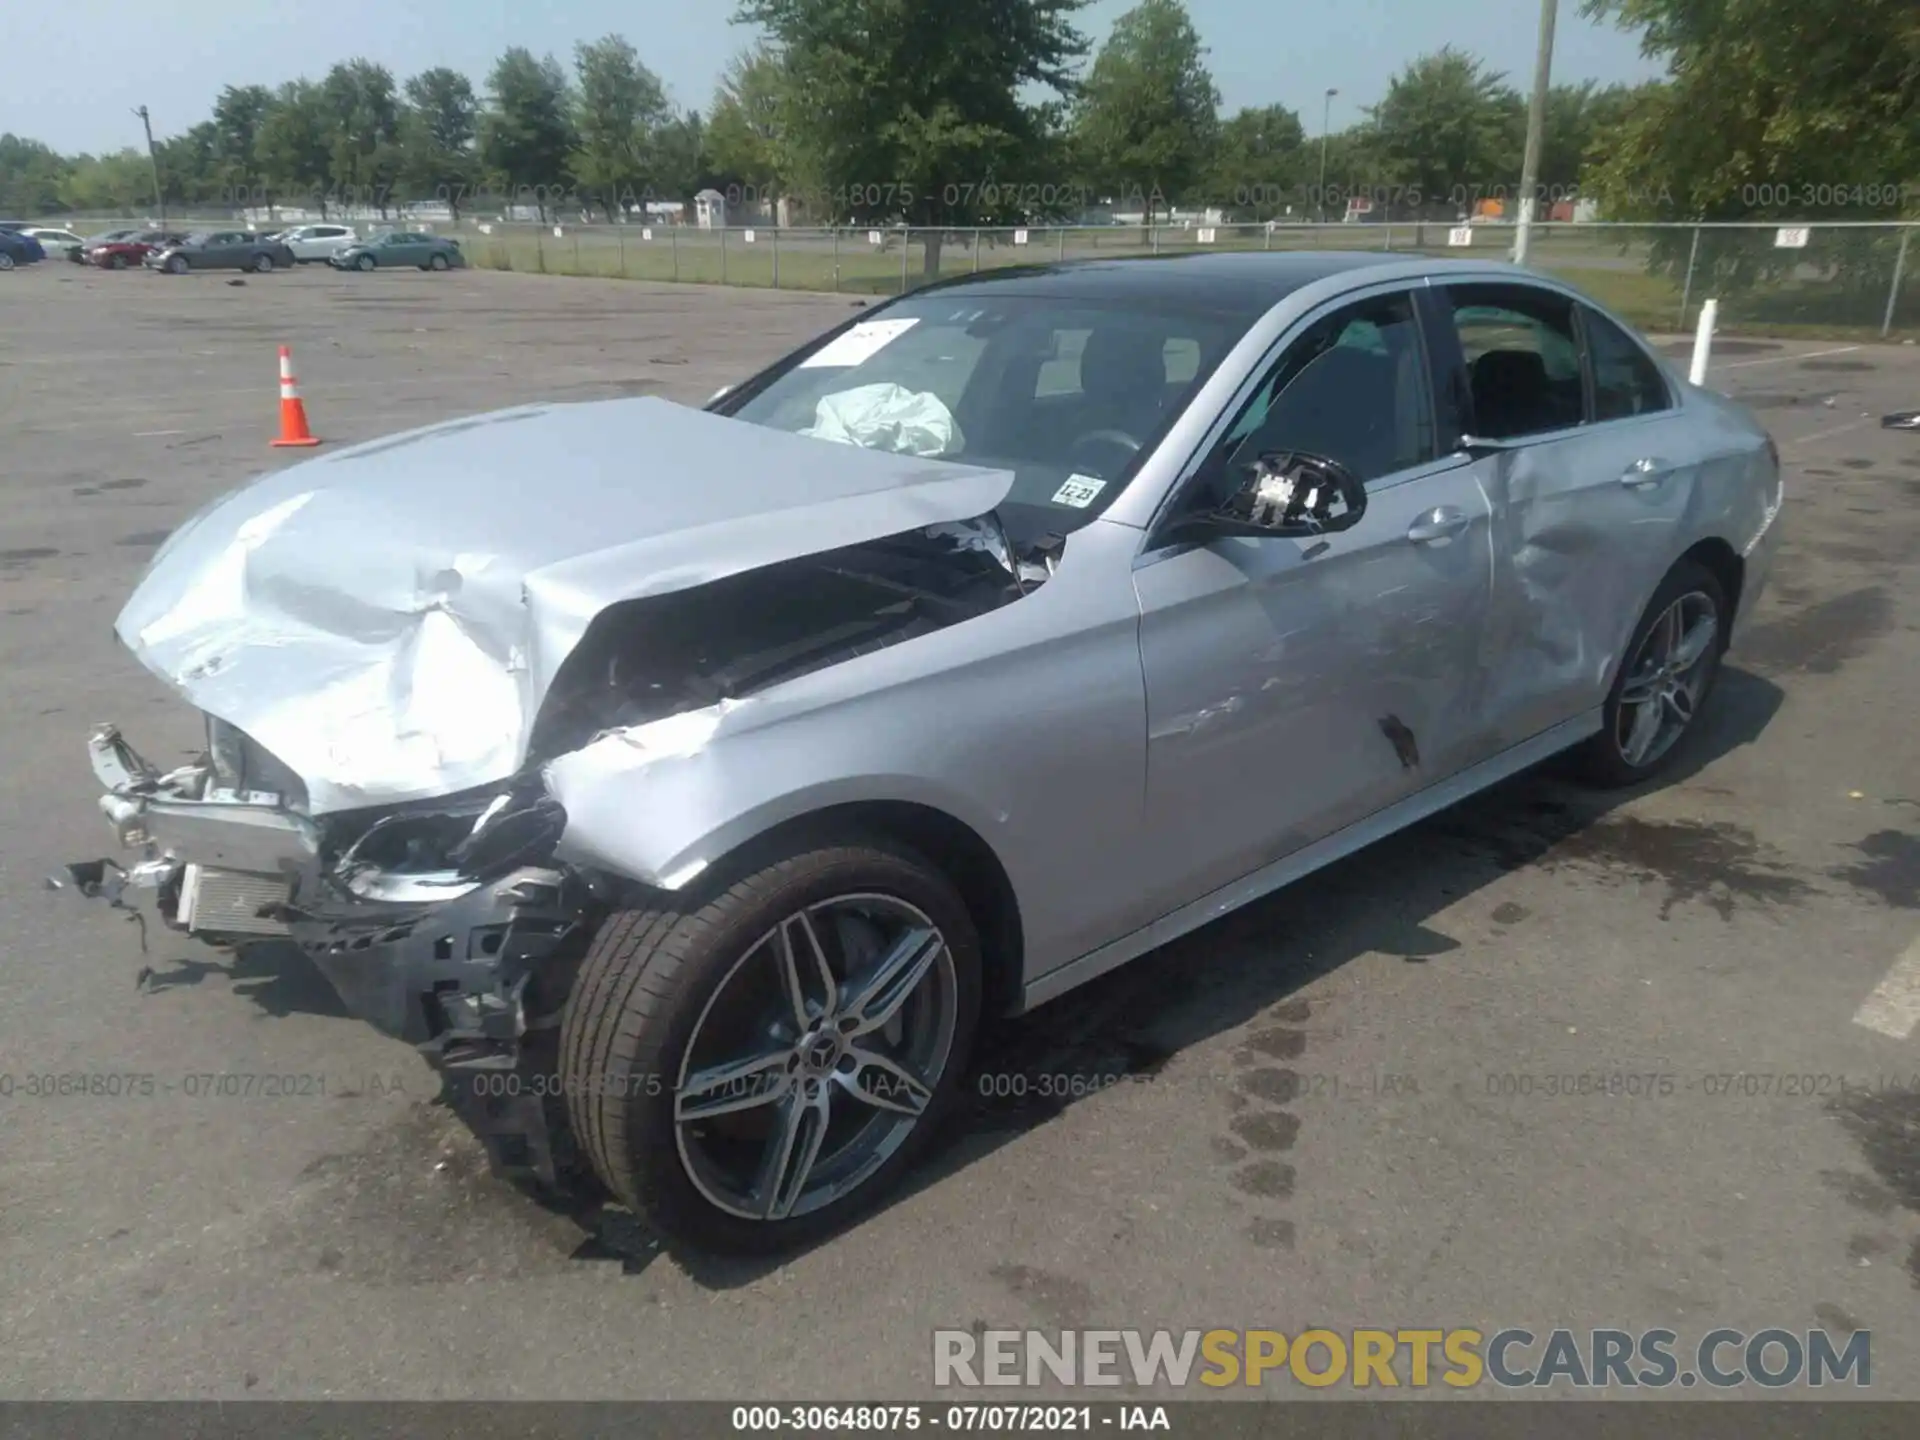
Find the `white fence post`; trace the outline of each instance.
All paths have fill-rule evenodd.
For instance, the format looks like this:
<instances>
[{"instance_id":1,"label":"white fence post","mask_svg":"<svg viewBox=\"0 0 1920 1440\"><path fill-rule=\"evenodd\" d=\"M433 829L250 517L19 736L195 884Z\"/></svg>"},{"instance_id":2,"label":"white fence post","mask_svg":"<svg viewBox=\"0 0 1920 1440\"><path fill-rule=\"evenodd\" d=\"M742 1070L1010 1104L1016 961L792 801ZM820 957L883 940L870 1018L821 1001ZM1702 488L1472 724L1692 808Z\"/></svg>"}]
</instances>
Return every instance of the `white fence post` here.
<instances>
[{"instance_id":1,"label":"white fence post","mask_svg":"<svg viewBox=\"0 0 1920 1440\"><path fill-rule=\"evenodd\" d=\"M1882 339L1890 337L1900 290L1903 280L1908 249L1914 229L1909 226L1902 229L1900 243L1896 257L1891 286L1880 332Z\"/></svg>"},{"instance_id":2,"label":"white fence post","mask_svg":"<svg viewBox=\"0 0 1920 1440\"><path fill-rule=\"evenodd\" d=\"M1717 315L1718 300L1711 298L1704 302L1696 334L1689 379L1695 386L1704 385L1709 364L1712 341Z\"/></svg>"}]
</instances>

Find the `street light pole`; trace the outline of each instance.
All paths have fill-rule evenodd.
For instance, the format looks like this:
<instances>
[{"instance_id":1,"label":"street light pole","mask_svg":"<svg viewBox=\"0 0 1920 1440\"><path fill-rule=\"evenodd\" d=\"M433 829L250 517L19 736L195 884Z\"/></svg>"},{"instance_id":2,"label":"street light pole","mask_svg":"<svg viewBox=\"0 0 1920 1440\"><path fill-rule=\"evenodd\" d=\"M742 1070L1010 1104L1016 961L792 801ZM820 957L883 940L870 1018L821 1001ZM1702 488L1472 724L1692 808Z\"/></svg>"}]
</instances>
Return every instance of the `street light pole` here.
<instances>
[{"instance_id":1,"label":"street light pole","mask_svg":"<svg viewBox=\"0 0 1920 1440\"><path fill-rule=\"evenodd\" d=\"M1320 220L1323 224L1326 219L1326 183L1330 110L1331 100L1340 92L1335 88L1329 88L1324 92L1323 103L1323 117L1318 196Z\"/></svg>"},{"instance_id":2,"label":"street light pole","mask_svg":"<svg viewBox=\"0 0 1920 1440\"><path fill-rule=\"evenodd\" d=\"M144 129L158 215L158 223L164 228L166 221L165 204L157 162L148 109L143 105L134 109L132 113L142 120Z\"/></svg>"},{"instance_id":3,"label":"street light pole","mask_svg":"<svg viewBox=\"0 0 1920 1440\"><path fill-rule=\"evenodd\" d=\"M1517 265L1525 265L1528 260L1536 199L1546 110L1550 83L1552 54L1558 0L1542 0L1536 68L1529 112L1521 185L1519 220L1512 261Z\"/></svg>"}]
</instances>

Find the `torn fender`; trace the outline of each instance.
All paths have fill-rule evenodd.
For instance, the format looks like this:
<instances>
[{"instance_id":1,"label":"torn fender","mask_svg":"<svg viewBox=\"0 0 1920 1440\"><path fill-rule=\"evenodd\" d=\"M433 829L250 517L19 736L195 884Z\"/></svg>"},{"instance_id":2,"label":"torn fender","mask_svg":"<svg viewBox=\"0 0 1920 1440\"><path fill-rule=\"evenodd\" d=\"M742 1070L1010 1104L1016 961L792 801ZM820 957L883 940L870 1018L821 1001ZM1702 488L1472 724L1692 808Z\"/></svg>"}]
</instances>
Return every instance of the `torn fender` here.
<instances>
[{"instance_id":1,"label":"torn fender","mask_svg":"<svg viewBox=\"0 0 1920 1440\"><path fill-rule=\"evenodd\" d=\"M651 398L518 408L425 428L293 465L222 498L176 532L160 550L115 625L138 659L201 709L243 730L303 780L311 814L440 796L506 779L525 763L532 724L558 669L599 611L619 601L683 590L762 566L989 512L1005 500L1012 474L820 442Z\"/></svg>"}]
</instances>

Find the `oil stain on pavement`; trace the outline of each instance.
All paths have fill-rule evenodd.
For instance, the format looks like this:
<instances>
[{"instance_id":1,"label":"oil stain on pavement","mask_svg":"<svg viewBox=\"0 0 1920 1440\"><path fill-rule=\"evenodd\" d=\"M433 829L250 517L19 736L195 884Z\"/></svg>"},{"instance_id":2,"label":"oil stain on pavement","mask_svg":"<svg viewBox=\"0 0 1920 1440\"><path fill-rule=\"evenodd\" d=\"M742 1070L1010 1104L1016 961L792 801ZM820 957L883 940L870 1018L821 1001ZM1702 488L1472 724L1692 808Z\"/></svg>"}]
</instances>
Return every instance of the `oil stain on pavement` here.
<instances>
[{"instance_id":1,"label":"oil stain on pavement","mask_svg":"<svg viewBox=\"0 0 1920 1440\"><path fill-rule=\"evenodd\" d=\"M1738 639L1739 660L1764 674L1792 673L1831 674L1866 652L1872 643L1892 629L1894 608L1886 591L1878 587L1864 587L1825 600L1784 618L1757 625Z\"/></svg>"},{"instance_id":2,"label":"oil stain on pavement","mask_svg":"<svg viewBox=\"0 0 1920 1440\"><path fill-rule=\"evenodd\" d=\"M1827 1175L1828 1179L1860 1207L1877 1216L1887 1216L1895 1205L1920 1216L1920 1088L1888 1086L1851 1088L1829 1102L1827 1108L1859 1146L1875 1177ZM1920 1238L1914 1239L1905 1265L1916 1288L1920 1288Z\"/></svg>"}]
</instances>

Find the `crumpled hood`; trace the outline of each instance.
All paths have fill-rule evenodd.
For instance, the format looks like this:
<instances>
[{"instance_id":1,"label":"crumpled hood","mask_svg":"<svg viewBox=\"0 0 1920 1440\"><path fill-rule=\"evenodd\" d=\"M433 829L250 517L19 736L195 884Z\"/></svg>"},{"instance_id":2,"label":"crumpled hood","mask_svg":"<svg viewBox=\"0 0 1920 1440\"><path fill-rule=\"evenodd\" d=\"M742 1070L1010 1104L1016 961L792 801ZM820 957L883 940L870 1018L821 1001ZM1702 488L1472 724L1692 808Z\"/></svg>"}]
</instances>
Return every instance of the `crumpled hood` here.
<instances>
[{"instance_id":1,"label":"crumpled hood","mask_svg":"<svg viewBox=\"0 0 1920 1440\"><path fill-rule=\"evenodd\" d=\"M745 570L990 511L1006 498L1012 474L832 444L648 398L513 409L443 424L336 452L275 472L217 501L168 538L119 616L115 630L137 657L202 710L238 726L303 778L313 814L435 796L503 780L521 767L533 719L556 672L595 616L611 603L698 586Z\"/></svg>"}]
</instances>

